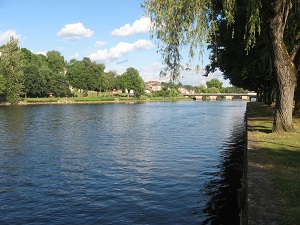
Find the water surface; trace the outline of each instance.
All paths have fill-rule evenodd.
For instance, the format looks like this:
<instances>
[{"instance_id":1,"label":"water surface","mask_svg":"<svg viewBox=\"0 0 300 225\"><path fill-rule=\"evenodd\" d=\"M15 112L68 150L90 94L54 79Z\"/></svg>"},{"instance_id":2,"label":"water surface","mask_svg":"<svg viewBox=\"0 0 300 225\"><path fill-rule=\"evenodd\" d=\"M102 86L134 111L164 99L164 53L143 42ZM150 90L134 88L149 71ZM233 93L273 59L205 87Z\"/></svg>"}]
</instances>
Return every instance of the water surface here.
<instances>
[{"instance_id":1,"label":"water surface","mask_svg":"<svg viewBox=\"0 0 300 225\"><path fill-rule=\"evenodd\" d=\"M79 105L49 105L0 107L0 224L213 224L239 224L236 194L240 179L244 144L244 115L246 103L241 101L220 101L204 102L186 101L173 103L113 104Z\"/></svg>"}]
</instances>

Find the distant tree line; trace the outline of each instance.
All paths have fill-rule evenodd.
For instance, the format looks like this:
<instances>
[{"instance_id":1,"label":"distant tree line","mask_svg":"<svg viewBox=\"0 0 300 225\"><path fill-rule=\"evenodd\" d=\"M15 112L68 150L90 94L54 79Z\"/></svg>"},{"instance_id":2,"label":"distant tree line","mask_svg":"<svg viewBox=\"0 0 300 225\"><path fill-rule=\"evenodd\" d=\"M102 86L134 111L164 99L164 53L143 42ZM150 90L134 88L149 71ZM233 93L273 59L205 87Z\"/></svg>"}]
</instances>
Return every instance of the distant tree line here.
<instances>
[{"instance_id":1,"label":"distant tree line","mask_svg":"<svg viewBox=\"0 0 300 225\"><path fill-rule=\"evenodd\" d=\"M177 90L182 87L186 89L188 91L192 91L196 93L246 93L247 91L242 88L240 88L233 86L227 87L223 87L223 82L222 82L217 78L212 78L211 80L207 81L206 80L206 85L202 84L194 86L192 85L184 85L179 82L178 84L172 84L172 82L162 82L163 90L168 90L173 85L175 88Z\"/></svg>"},{"instance_id":2,"label":"distant tree line","mask_svg":"<svg viewBox=\"0 0 300 225\"><path fill-rule=\"evenodd\" d=\"M138 71L134 68L128 68L123 74L119 75L114 71L105 72L105 65L94 62L86 57L79 61L74 58L68 62L63 57L60 52L54 50L46 52L46 55L33 53L27 49L18 47L18 40L11 37L10 41L0 47L0 96L3 101L7 101L13 103L18 101L23 97L47 97L50 93L55 96L60 97L72 96L71 88L84 93L88 91L94 91L98 92L108 91L112 89L122 89L123 92L133 90L136 97L140 97L144 92L145 87L144 82Z\"/></svg>"},{"instance_id":3,"label":"distant tree line","mask_svg":"<svg viewBox=\"0 0 300 225\"><path fill-rule=\"evenodd\" d=\"M11 38L9 42L0 48L0 96L2 101L7 101L13 103L19 101L22 97L31 98L47 97L50 95L58 97L68 97L73 95L78 92L83 96L87 96L89 91L94 91L98 93L105 92L116 89L128 94L130 90L134 90L134 96L139 97L145 93L145 85L144 81L135 68L128 68L123 74L119 75L114 71L105 72L105 65L101 63L96 63L85 57L81 60L71 59L68 63L64 58L59 51L52 50L47 52L46 55L33 53L27 49L18 47L18 40ZM174 97L179 95L178 88L184 87L188 90L193 90L194 92L211 93L242 92L244 90L233 87L224 88L218 79L213 79L206 82L206 86L202 85L197 86L177 84L173 82L161 82L162 90L152 94L153 97Z\"/></svg>"},{"instance_id":4,"label":"distant tree line","mask_svg":"<svg viewBox=\"0 0 300 225\"><path fill-rule=\"evenodd\" d=\"M223 83L216 78L214 78L209 81L206 82L206 88L204 84L197 86L195 86L194 91L197 93L246 93L246 90L242 89L244 88L239 88L234 86L230 87L223 87Z\"/></svg>"}]
</instances>

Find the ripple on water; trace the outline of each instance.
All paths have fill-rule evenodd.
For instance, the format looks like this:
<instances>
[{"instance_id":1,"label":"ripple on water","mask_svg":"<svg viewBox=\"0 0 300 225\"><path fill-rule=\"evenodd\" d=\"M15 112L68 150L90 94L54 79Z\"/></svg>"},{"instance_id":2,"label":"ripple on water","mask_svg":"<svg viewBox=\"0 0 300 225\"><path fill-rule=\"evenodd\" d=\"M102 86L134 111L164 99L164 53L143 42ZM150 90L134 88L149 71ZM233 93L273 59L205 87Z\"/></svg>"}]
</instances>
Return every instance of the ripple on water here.
<instances>
[{"instance_id":1,"label":"ripple on water","mask_svg":"<svg viewBox=\"0 0 300 225\"><path fill-rule=\"evenodd\" d=\"M225 224L238 224L234 218L230 222L224 212L235 212L236 197L232 191L238 183L232 178L240 175L236 168L240 165L243 134L245 103L241 101L226 102L218 101L216 102L194 102L93 105L61 105L4 107L0 109L0 201L3 203L0 208L0 223L9 224L155 224L192 224L221 222Z\"/></svg>"}]
</instances>

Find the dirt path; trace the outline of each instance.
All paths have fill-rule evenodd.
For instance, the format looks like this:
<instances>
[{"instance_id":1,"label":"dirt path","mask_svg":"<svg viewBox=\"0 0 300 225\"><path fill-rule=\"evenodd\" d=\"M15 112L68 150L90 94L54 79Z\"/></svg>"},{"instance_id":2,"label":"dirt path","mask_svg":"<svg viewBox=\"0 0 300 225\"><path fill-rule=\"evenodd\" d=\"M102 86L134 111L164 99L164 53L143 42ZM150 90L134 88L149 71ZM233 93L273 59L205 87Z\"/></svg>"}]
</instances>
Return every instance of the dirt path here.
<instances>
[{"instance_id":1,"label":"dirt path","mask_svg":"<svg viewBox=\"0 0 300 225\"><path fill-rule=\"evenodd\" d=\"M256 225L261 224L272 225L279 224L279 215L277 205L277 200L271 182L271 177L267 170L268 166L261 157L260 150L257 146L254 132L248 132L248 174L247 178L248 187L247 191L248 213L248 225Z\"/></svg>"},{"instance_id":2,"label":"dirt path","mask_svg":"<svg viewBox=\"0 0 300 225\"><path fill-rule=\"evenodd\" d=\"M243 190L240 199L242 199L242 206L244 206L242 213L242 220L241 224L258 225L275 225L279 224L280 219L278 207L278 201L276 197L274 189L271 182L271 176L269 172L270 166L265 158L263 151L259 148L257 136L260 132L270 132L272 131L267 131L265 127L255 125L254 123L260 120L265 120L269 116L271 108L265 106L258 108L252 108L247 107L247 144L243 182Z\"/></svg>"}]
</instances>

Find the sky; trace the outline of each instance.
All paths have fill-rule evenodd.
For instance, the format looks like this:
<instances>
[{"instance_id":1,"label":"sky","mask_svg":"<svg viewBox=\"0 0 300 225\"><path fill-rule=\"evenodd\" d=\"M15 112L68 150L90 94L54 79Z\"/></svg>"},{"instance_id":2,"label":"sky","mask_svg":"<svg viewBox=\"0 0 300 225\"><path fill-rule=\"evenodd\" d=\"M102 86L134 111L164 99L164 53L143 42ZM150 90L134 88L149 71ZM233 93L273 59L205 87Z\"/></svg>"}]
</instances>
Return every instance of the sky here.
<instances>
[{"instance_id":1,"label":"sky","mask_svg":"<svg viewBox=\"0 0 300 225\"><path fill-rule=\"evenodd\" d=\"M144 0L0 0L0 45L5 44L12 35L19 40L19 47L26 48L36 54L46 54L47 51L55 50L60 52L68 62L72 59L82 60L83 57L88 57L93 61L105 64L105 71L114 70L120 75L125 72L127 68L132 67L136 68L139 72L144 81L156 80L161 81L167 81L159 76L162 66L161 55L157 51L154 40L150 38L149 26L150 24L150 19L144 16L144 10L141 6ZM223 86L230 86L229 81L223 79L222 73L218 71L206 77L202 76L203 72L192 71L182 71L182 77L180 81L183 84L196 85L205 84L206 81L216 78L223 82ZM204 68L209 62L207 52L199 61L200 68ZM187 61L188 57L183 54L183 61Z\"/></svg>"}]
</instances>

